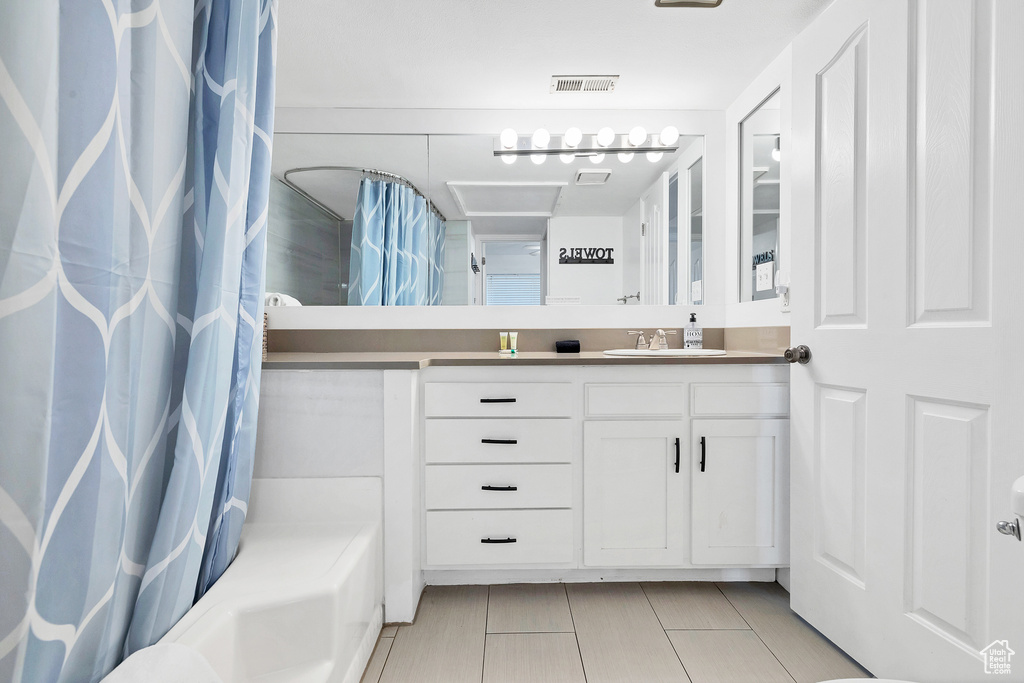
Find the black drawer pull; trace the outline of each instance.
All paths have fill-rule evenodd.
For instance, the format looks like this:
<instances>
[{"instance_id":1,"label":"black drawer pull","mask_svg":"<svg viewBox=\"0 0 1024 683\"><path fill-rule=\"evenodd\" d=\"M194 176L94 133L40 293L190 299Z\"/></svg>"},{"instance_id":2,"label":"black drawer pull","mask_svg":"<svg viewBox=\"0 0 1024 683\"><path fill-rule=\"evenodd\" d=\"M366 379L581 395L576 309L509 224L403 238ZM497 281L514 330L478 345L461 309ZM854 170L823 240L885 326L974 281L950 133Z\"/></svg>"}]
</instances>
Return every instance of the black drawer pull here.
<instances>
[{"instance_id":1,"label":"black drawer pull","mask_svg":"<svg viewBox=\"0 0 1024 683\"><path fill-rule=\"evenodd\" d=\"M485 538L481 539L481 543L488 544L503 544L516 543L517 539L509 537L509 538L498 539L490 538Z\"/></svg>"},{"instance_id":2,"label":"black drawer pull","mask_svg":"<svg viewBox=\"0 0 1024 683\"><path fill-rule=\"evenodd\" d=\"M700 466L700 470L702 473L705 472L706 445L705 437L702 436L700 439L701 453Z\"/></svg>"},{"instance_id":3,"label":"black drawer pull","mask_svg":"<svg viewBox=\"0 0 1024 683\"><path fill-rule=\"evenodd\" d=\"M515 403L517 399L515 398L481 398L480 403L488 404L493 403Z\"/></svg>"},{"instance_id":4,"label":"black drawer pull","mask_svg":"<svg viewBox=\"0 0 1024 683\"><path fill-rule=\"evenodd\" d=\"M517 491L519 487L515 486L497 486L483 485L480 490L489 491Z\"/></svg>"},{"instance_id":5,"label":"black drawer pull","mask_svg":"<svg viewBox=\"0 0 1024 683\"><path fill-rule=\"evenodd\" d=\"M675 459L674 463L675 473L680 473L680 438L676 437L675 440Z\"/></svg>"},{"instance_id":6,"label":"black drawer pull","mask_svg":"<svg viewBox=\"0 0 1024 683\"><path fill-rule=\"evenodd\" d=\"M482 444L493 444L514 445L518 444L518 439L498 439L482 438L481 441Z\"/></svg>"}]
</instances>

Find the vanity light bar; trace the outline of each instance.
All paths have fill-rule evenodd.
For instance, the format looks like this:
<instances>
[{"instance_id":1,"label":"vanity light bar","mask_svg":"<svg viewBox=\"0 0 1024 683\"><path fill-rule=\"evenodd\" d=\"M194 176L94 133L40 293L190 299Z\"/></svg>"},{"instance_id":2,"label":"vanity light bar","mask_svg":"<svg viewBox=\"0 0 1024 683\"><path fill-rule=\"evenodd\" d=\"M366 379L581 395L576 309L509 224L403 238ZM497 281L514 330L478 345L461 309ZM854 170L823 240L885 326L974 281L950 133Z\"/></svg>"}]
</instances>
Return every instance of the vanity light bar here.
<instances>
[{"instance_id":1,"label":"vanity light bar","mask_svg":"<svg viewBox=\"0 0 1024 683\"><path fill-rule=\"evenodd\" d=\"M662 145L651 142L646 142L640 145L598 146L585 146L581 144L575 147L569 147L563 144L563 136L551 135L547 146L543 148L535 147L528 136L521 136L514 147L508 148L502 145L500 140L496 141L493 153L495 157L514 156L529 156L536 155L557 156L563 154L572 154L577 157L588 157L600 154L629 153L656 152L674 153L679 149L678 145Z\"/></svg>"}]
</instances>

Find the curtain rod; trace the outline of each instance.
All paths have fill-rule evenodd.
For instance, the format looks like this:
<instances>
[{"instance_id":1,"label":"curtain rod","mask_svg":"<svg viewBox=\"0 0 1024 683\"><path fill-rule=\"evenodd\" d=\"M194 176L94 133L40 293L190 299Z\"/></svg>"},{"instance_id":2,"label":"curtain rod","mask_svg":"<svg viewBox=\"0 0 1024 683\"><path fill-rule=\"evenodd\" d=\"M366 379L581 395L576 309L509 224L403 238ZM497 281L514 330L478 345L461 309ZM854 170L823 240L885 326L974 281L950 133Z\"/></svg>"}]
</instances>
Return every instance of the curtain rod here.
<instances>
[{"instance_id":1,"label":"curtain rod","mask_svg":"<svg viewBox=\"0 0 1024 683\"><path fill-rule=\"evenodd\" d=\"M378 176L396 181L408 187L426 200L429 208L443 222L448 221L445 217L436 207L429 198L405 177L381 170L361 167L330 165L299 167L286 170L283 175L282 182L322 210L339 220L346 220L298 186L288 178L289 174L310 171L325 171L329 170L357 172L368 175Z\"/></svg>"}]
</instances>

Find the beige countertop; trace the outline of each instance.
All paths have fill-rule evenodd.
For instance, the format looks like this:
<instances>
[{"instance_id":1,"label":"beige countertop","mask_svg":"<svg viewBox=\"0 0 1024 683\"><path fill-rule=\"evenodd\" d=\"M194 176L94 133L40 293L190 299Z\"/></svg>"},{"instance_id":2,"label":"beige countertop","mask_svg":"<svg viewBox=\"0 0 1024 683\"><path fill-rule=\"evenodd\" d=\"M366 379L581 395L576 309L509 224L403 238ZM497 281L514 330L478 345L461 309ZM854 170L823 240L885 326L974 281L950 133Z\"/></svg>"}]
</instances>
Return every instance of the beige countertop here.
<instances>
[{"instance_id":1,"label":"beige countertop","mask_svg":"<svg viewBox=\"0 0 1024 683\"><path fill-rule=\"evenodd\" d=\"M500 355L496 352L479 352L457 351L449 352L426 351L422 352L272 352L263 363L263 369L420 369L432 366L456 366L547 365L575 366L584 365L704 365L727 364L786 364L781 354L740 351L729 351L722 356L674 357L635 357L608 356L600 352L590 351L571 354L560 354L553 352L521 352L514 356Z\"/></svg>"}]
</instances>

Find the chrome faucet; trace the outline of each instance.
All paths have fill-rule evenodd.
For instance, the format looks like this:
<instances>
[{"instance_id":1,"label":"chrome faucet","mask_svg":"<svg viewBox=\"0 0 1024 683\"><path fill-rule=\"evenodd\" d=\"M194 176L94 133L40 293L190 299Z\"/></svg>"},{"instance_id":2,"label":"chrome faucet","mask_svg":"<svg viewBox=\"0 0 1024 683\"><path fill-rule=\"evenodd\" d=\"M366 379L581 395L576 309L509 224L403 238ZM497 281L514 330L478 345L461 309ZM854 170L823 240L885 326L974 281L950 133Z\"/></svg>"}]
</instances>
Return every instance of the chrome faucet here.
<instances>
[{"instance_id":1,"label":"chrome faucet","mask_svg":"<svg viewBox=\"0 0 1024 683\"><path fill-rule=\"evenodd\" d=\"M677 334L676 330L671 330L667 332L662 329L658 329L652 336L649 346L650 349L666 350L669 348L666 335L671 334Z\"/></svg>"},{"instance_id":2,"label":"chrome faucet","mask_svg":"<svg viewBox=\"0 0 1024 683\"><path fill-rule=\"evenodd\" d=\"M627 334L634 334L638 335L636 342L635 349L645 349L649 348L645 335L644 331L628 331Z\"/></svg>"}]
</instances>

